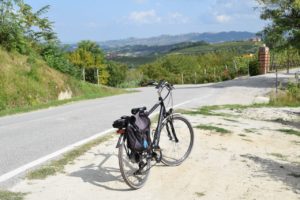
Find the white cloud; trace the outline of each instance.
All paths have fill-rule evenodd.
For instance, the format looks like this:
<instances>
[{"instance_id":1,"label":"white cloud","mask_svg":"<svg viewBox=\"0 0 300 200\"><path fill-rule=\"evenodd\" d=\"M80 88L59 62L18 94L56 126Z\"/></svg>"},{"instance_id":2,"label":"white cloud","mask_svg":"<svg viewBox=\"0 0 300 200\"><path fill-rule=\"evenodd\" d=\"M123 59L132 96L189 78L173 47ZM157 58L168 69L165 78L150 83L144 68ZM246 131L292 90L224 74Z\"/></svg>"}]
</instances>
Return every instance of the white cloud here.
<instances>
[{"instance_id":1,"label":"white cloud","mask_svg":"<svg viewBox=\"0 0 300 200\"><path fill-rule=\"evenodd\" d=\"M189 22L189 18L178 12L172 12L174 13L169 13L168 17L167 18L168 22L172 24L185 24Z\"/></svg>"},{"instance_id":2,"label":"white cloud","mask_svg":"<svg viewBox=\"0 0 300 200\"><path fill-rule=\"evenodd\" d=\"M129 14L128 20L130 20L132 22L139 24L152 24L161 22L161 17L160 17L157 15L155 10L149 10L147 11L135 11Z\"/></svg>"},{"instance_id":3,"label":"white cloud","mask_svg":"<svg viewBox=\"0 0 300 200\"><path fill-rule=\"evenodd\" d=\"M217 22L222 23L226 23L230 21L231 19L232 18L228 15L223 14L221 15L216 15L215 18Z\"/></svg>"}]
</instances>

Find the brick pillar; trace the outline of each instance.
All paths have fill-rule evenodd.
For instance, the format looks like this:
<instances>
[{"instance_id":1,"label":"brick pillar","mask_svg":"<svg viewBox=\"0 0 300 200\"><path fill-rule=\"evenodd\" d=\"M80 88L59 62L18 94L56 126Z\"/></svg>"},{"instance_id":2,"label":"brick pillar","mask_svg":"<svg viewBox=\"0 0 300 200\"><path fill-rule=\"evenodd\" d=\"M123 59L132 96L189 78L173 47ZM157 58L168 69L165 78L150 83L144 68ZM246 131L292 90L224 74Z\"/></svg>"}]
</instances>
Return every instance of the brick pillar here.
<instances>
[{"instance_id":1,"label":"brick pillar","mask_svg":"<svg viewBox=\"0 0 300 200\"><path fill-rule=\"evenodd\" d=\"M263 45L263 46L259 48L259 56L258 54L259 62L260 70L260 74L266 74L270 69L270 52L268 47L265 46L267 45Z\"/></svg>"}]
</instances>

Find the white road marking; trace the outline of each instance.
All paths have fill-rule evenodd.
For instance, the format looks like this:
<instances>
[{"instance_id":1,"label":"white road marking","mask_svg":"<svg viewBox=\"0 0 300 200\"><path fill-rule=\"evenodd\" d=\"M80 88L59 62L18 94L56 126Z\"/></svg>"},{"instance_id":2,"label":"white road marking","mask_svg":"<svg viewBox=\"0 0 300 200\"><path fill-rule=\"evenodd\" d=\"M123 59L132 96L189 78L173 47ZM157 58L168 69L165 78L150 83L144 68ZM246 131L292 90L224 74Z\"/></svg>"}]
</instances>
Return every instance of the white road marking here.
<instances>
[{"instance_id":1,"label":"white road marking","mask_svg":"<svg viewBox=\"0 0 300 200\"><path fill-rule=\"evenodd\" d=\"M38 159L22 166L16 169L4 174L0 176L0 183L8 180L28 170L45 162L56 157L65 153L73 149L89 142L107 134L114 131L116 129L112 128L105 131L99 133L88 138L75 143L68 146L55 152ZM176 105L172 107L175 107L173 108L179 107L183 105L187 104L197 99L192 99Z\"/></svg>"}]
</instances>

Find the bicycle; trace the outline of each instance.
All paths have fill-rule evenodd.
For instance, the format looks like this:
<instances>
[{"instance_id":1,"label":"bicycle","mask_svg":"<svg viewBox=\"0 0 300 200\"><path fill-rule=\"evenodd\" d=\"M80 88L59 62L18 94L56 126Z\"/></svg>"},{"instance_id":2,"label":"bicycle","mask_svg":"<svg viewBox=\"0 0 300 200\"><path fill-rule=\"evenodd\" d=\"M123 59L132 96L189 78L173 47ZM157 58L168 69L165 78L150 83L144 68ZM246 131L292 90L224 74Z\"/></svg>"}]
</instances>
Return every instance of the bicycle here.
<instances>
[{"instance_id":1,"label":"bicycle","mask_svg":"<svg viewBox=\"0 0 300 200\"><path fill-rule=\"evenodd\" d=\"M148 133L146 143L148 140L149 145L141 151L135 151L129 148L130 137L128 132L131 121L134 120L134 116L124 116L120 119L114 122L113 126L118 128L117 132L120 136L117 143L119 164L121 174L126 184L133 189L139 189L144 185L149 175L150 169L157 163L163 162L162 163L168 166L178 166L188 157L192 149L194 141L194 132L192 126L188 120L180 114L176 113L173 113L173 104L167 112L165 101L169 96L173 103L172 89L176 89L172 85L165 81L161 81L158 83L153 81L147 85L154 85L158 91L159 101L147 112L145 107L131 109L131 113L136 116L140 113L148 117L160 106L160 109L156 128L152 132L152 134ZM168 93L162 98L162 93L165 89ZM155 164L151 165L152 160Z\"/></svg>"}]
</instances>

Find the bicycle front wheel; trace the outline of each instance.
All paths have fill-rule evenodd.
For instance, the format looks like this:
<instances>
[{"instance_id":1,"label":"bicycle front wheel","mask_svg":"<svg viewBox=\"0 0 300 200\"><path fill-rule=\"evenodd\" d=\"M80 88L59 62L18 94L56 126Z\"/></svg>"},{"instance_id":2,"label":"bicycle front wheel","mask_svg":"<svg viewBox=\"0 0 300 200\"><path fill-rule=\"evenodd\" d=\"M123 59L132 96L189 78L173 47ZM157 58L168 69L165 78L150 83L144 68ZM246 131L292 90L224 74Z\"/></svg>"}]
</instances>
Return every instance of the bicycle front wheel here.
<instances>
[{"instance_id":1,"label":"bicycle front wheel","mask_svg":"<svg viewBox=\"0 0 300 200\"><path fill-rule=\"evenodd\" d=\"M145 157L147 156L143 157L141 154L139 158L138 155L132 155L132 151L131 153L129 148L128 150L126 146L127 146L126 139L121 146L120 145L118 155L120 171L123 178L126 184L133 189L138 189L142 187L145 183L149 175L150 169L150 160ZM127 152L129 150L130 158ZM142 168L139 166L143 165L143 167Z\"/></svg>"},{"instance_id":2,"label":"bicycle front wheel","mask_svg":"<svg viewBox=\"0 0 300 200\"><path fill-rule=\"evenodd\" d=\"M194 134L193 129L190 123L187 119L180 115L172 115L164 120L161 130L159 146L162 152L162 161L165 165L172 166L178 166L188 157L191 152L193 146L194 140Z\"/></svg>"}]
</instances>

